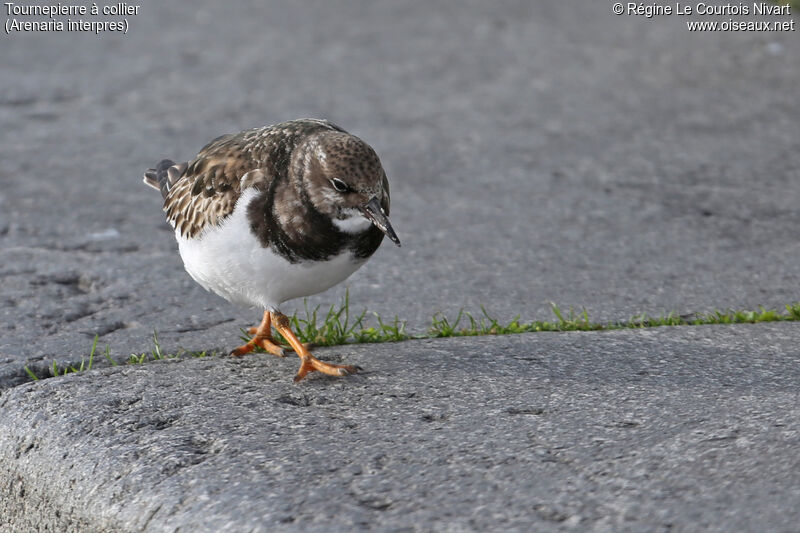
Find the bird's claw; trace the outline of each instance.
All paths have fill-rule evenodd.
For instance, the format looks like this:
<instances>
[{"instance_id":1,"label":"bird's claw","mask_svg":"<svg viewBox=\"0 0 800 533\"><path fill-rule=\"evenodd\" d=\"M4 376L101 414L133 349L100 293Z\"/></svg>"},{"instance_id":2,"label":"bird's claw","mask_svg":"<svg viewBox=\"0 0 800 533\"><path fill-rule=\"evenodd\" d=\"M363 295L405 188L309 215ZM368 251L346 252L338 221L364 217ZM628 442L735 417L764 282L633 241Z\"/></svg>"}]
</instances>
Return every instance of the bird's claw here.
<instances>
[{"instance_id":1,"label":"bird's claw","mask_svg":"<svg viewBox=\"0 0 800 533\"><path fill-rule=\"evenodd\" d=\"M322 361L313 356L309 356L303 357L300 368L293 381L298 382L305 378L309 373L317 371L327 375L336 376L344 376L354 374L362 370L361 367L354 365L341 365Z\"/></svg>"},{"instance_id":2,"label":"bird's claw","mask_svg":"<svg viewBox=\"0 0 800 533\"><path fill-rule=\"evenodd\" d=\"M238 347L231 351L228 355L237 357L241 356L252 351L257 347L261 348L267 352L279 357L286 357L286 350L282 347L274 342L274 340L268 337L261 337L257 336L254 337L244 345Z\"/></svg>"}]
</instances>

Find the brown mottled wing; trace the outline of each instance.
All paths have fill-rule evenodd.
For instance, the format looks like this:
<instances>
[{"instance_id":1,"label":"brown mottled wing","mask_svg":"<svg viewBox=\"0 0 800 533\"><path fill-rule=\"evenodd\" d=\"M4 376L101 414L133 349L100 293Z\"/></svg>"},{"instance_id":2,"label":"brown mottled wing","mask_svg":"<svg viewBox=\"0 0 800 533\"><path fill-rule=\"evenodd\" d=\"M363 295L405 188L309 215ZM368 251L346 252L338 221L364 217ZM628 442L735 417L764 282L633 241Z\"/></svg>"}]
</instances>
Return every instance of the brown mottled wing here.
<instances>
[{"instance_id":1,"label":"brown mottled wing","mask_svg":"<svg viewBox=\"0 0 800 533\"><path fill-rule=\"evenodd\" d=\"M300 140L320 130L343 130L329 121L310 119L300 119L267 127L248 130L235 134L224 135L212 141L202 149L195 159L185 164L185 171L180 164L170 168L170 179L177 170L182 170L180 178L170 188L164 204L168 222L185 237L198 236L207 225L216 225L232 212L242 190L251 186L266 191L271 180L285 178L288 172L290 154Z\"/></svg>"},{"instance_id":2,"label":"brown mottled wing","mask_svg":"<svg viewBox=\"0 0 800 533\"><path fill-rule=\"evenodd\" d=\"M220 136L202 149L195 159L186 164L181 176L170 189L164 203L167 221L185 237L194 237L200 234L207 225L217 225L232 212L243 188L250 186L259 187L266 184L266 175L258 168L264 162L253 156L253 150L246 145L248 140L243 133Z\"/></svg>"}]
</instances>

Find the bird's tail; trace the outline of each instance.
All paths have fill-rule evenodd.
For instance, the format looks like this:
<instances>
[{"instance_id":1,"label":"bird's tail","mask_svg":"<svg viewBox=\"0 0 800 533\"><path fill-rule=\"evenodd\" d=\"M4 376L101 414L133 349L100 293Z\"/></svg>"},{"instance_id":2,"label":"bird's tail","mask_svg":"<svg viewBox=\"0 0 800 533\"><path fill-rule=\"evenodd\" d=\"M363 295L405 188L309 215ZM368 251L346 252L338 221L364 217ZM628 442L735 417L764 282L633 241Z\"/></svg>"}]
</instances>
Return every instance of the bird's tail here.
<instances>
[{"instance_id":1,"label":"bird's tail","mask_svg":"<svg viewBox=\"0 0 800 533\"><path fill-rule=\"evenodd\" d=\"M146 171L143 178L144 183L153 188L161 192L163 198L166 198L173 184L181 177L187 166L187 163L177 164L168 159L164 159L157 164L155 168L151 168Z\"/></svg>"}]
</instances>

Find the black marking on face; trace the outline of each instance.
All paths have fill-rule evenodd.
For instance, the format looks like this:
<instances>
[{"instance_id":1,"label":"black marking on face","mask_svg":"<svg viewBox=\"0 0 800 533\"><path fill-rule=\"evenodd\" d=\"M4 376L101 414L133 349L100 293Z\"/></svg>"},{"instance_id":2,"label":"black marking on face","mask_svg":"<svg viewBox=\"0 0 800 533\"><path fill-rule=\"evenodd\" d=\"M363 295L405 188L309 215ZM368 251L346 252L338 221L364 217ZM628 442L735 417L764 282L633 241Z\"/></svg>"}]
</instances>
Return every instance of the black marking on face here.
<instances>
[{"instance_id":1,"label":"black marking on face","mask_svg":"<svg viewBox=\"0 0 800 533\"><path fill-rule=\"evenodd\" d=\"M265 132L245 132L253 138L246 140L258 149L258 160L255 168L260 168L268 178L260 182L259 190L247 207L247 215L250 228L263 247L269 248L292 263L327 260L347 252L351 252L356 259L363 260L372 255L382 242L384 235L374 224L357 234L342 231L334 225L331 217L339 214L343 206L331 205L317 187L331 187L340 193L363 192L364 186L371 186L372 176L383 176L383 171L379 160L373 150L365 143L331 124L314 121L299 121L285 124ZM332 135L325 134L327 168L323 171L317 161L312 160L312 167L304 166L304 153L298 152L308 136L327 129ZM388 194L382 200L382 206L388 214ZM209 179L212 189L219 189L220 185ZM349 183L336 176L346 177Z\"/></svg>"},{"instance_id":2,"label":"black marking on face","mask_svg":"<svg viewBox=\"0 0 800 533\"><path fill-rule=\"evenodd\" d=\"M328 215L321 213L313 204L303 189L298 197L295 189L287 184L280 186L282 180L275 179L271 182L269 188L255 196L247 208L247 214L251 229L263 247L270 248L291 263L299 263L305 261L322 261L330 259L350 249L356 259L365 259L371 256L378 248L384 236L378 228L371 226L363 232L354 235L339 230ZM277 211L278 198L286 205L299 199L298 217L286 217L301 225L281 224Z\"/></svg>"}]
</instances>

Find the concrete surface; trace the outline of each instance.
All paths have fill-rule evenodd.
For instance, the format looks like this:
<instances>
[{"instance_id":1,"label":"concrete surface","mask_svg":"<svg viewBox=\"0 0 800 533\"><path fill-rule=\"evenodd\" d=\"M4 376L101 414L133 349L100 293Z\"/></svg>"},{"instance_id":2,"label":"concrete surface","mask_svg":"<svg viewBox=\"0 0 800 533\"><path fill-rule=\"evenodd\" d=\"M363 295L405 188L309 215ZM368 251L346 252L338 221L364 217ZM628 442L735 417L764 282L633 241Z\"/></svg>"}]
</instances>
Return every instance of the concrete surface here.
<instances>
[{"instance_id":1,"label":"concrete surface","mask_svg":"<svg viewBox=\"0 0 800 533\"><path fill-rule=\"evenodd\" d=\"M4 488L19 487L3 505L16 524L63 525L73 516L75 528L140 527L152 511L151 530L233 515L254 526L266 514L316 528L311 508L296 508L304 497L343 528L381 516L384 529L401 529L403 512L434 529L487 526L524 528L523 520L540 520L542 527L615 529L673 523L677 529L787 529L796 501L793 430L768 424L796 422L795 397L782 388L796 374L792 325L642 332L464 340L336 349L349 360L367 356L384 370L343 383L322 381L296 388L288 380L296 368L281 361L215 359L112 369L29 385L24 366L79 363L95 337L118 358L150 349L152 332L157 329L164 349L227 350L260 313L232 307L195 285L184 273L156 194L140 183L143 170L162 158L187 159L218 134L303 116L330 118L375 146L392 181L392 219L404 248L386 247L347 283L311 300L311 305L336 303L349 286L352 305L407 320L412 331L424 331L433 312L485 307L502 318L549 319L548 302L587 309L593 320L623 320L637 313L698 312L722 308L780 307L796 301L800 270L796 222L800 159L797 141L800 40L796 32L688 32L685 17L614 16L606 2L454 1L268 3L142 2L127 35L59 33L2 34L0 70L0 440L13 448L26 437L42 445L27 453L1 455ZM491 417L516 394L545 394L524 388L518 377L589 357L603 376L627 377L629 356L641 362L661 351L675 369L671 392L599 384L592 393L581 374L544 390L575 410ZM599 451L600 465L568 455L567 467L538 457L568 434L581 451L594 446L596 406L620 402L633 397L635 415L666 432L663 441L638 429L618 428L622 451ZM483 377L445 384L434 379L437 353L477 347L504 355ZM337 459L362 464L361 486L342 468L326 475L319 455L308 472L289 462L291 447L252 451L278 434L299 445L313 440ZM144 434L105 415L148 406L185 418L186 432ZM386 439L394 423L424 445L421 457L406 451L387 467L373 466L368 427L383 431L373 455L397 450ZM411 411L407 419L378 419L382 403L366 405L411 371L421 381L415 397L390 401ZM483 390L489 403L474 406L475 419L453 416L446 443L435 444L437 414L448 402L434 391L448 389L459 410ZM538 432L528 459L538 476L530 480L507 458L522 451L520 419ZM315 407L322 397L340 408L304 409L307 424L294 435L287 416L304 397ZM506 514L439 515L437 509L496 509L508 499ZM541 344L566 358L519 362ZM505 486L465 467L474 463L512 478ZM499 443L509 434L509 449L480 447L481 427ZM751 357L765 365L760 389L745 369ZM356 423L354 441L337 441L339 424ZM170 387L198 391L197 412ZM97 441L82 434L82 416L96 424ZM708 332L738 339L729 364L727 346ZM312 496L298 496L296 481L320 487ZM465 486L450 479L449 462L466 475ZM245 495L224 484L234 478L254 491ZM720 366L719 383L704 371L711 360ZM228 422L242 395L252 404ZM222 436L204 441L191 424ZM108 465L90 474L93 453ZM244 452L225 456L215 441ZM256 465L281 465L278 478ZM777 358L763 351L777 337ZM142 398L140 407L126 407L127 398ZM691 418L709 404L708 417ZM418 422L427 408L432 424Z\"/></svg>"},{"instance_id":2,"label":"concrete surface","mask_svg":"<svg viewBox=\"0 0 800 533\"><path fill-rule=\"evenodd\" d=\"M525 320L551 318L548 302L585 309L597 320L625 319L636 313L692 312L731 307L780 306L796 300L800 271L794 214L800 186L800 151L795 140L800 114L795 95L800 63L798 33L691 33L681 17L645 18L613 15L604 2L555 3L520 0L488 5L482 2L340 2L265 6L257 2L144 3L126 35L4 34L0 107L0 277L0 353L2 382L20 383L20 361L67 360L87 351L96 332L118 357L148 349L154 328L167 348L230 348L239 329L258 320L258 312L235 309L196 286L183 271L155 193L140 184L141 171L163 157L187 158L220 133L301 116L328 117L371 142L381 156L392 181L394 224L405 246L384 249L348 282L353 305L408 320L411 329L424 330L433 312L486 307L506 319L520 312ZM345 285L314 300L326 304L338 302Z\"/></svg>"},{"instance_id":3,"label":"concrete surface","mask_svg":"<svg viewBox=\"0 0 800 533\"><path fill-rule=\"evenodd\" d=\"M343 380L318 377L296 386L289 379L298 362L265 355L240 359L214 358L121 367L22 385L0 396L3 425L0 442L0 511L18 531L550 531L792 531L800 519L799 404L800 357L798 328L793 324L765 324L756 326L675 328L595 333L533 334L495 338L448 339L329 349L324 354L364 366L368 372Z\"/></svg>"}]
</instances>

